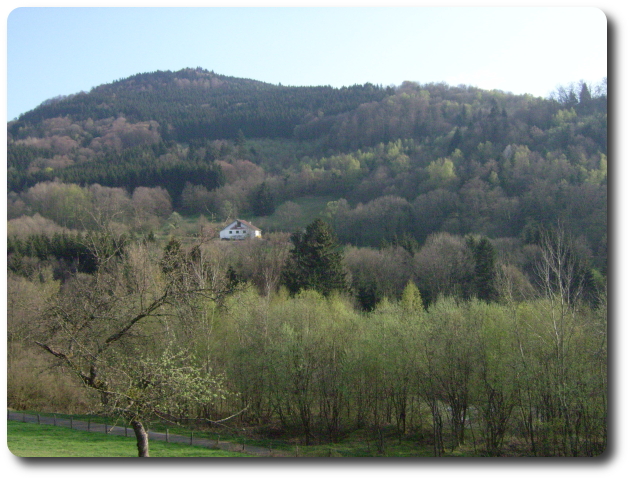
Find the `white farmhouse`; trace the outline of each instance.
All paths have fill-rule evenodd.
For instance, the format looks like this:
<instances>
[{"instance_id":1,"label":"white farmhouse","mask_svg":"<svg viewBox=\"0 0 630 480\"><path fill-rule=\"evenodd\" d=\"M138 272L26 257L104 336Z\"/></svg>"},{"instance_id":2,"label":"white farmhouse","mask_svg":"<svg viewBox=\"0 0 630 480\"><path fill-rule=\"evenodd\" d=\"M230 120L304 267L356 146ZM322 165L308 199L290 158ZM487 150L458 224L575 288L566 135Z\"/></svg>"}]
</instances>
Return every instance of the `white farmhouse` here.
<instances>
[{"instance_id":1,"label":"white farmhouse","mask_svg":"<svg viewBox=\"0 0 630 480\"><path fill-rule=\"evenodd\" d=\"M220 232L220 239L225 240L243 240L249 238L261 238L261 230L250 223L246 221L237 219L222 230Z\"/></svg>"}]
</instances>

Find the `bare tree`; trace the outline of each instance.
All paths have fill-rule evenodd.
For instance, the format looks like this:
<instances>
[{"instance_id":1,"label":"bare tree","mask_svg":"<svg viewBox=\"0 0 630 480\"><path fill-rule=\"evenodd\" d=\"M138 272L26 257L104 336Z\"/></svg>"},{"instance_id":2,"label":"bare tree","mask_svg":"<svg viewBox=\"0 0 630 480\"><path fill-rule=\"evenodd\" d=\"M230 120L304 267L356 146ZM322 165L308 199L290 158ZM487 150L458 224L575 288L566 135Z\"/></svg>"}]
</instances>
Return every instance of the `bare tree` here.
<instances>
[{"instance_id":1,"label":"bare tree","mask_svg":"<svg viewBox=\"0 0 630 480\"><path fill-rule=\"evenodd\" d=\"M63 286L58 295L53 297L43 317L42 334L35 342L76 375L87 388L97 393L104 411L121 417L133 427L138 443L138 456L149 456L148 437L143 423L156 416L171 421L178 406L182 402L208 403L224 393L222 379L178 344L174 333L182 316L181 304L193 304L199 296L220 302L230 288L226 283L210 285L197 250L185 251L176 243L170 244L160 261L158 252L143 245L129 245L117 254L103 258L95 275L78 275Z\"/></svg>"},{"instance_id":2,"label":"bare tree","mask_svg":"<svg viewBox=\"0 0 630 480\"><path fill-rule=\"evenodd\" d=\"M546 454L577 455L582 448L580 444L584 429L591 420L591 414L586 414L594 394L598 389L590 383L600 376L591 370L598 361L594 353L597 349L589 350L589 344L598 338L600 334L592 334L595 325L585 301L585 294L589 272L579 252L580 244L568 234L561 224L554 229L542 234L540 239L541 255L537 268L538 285L544 297L538 302L534 317L522 326L523 333L537 340L530 342L529 351L523 354L524 363L530 371L533 388L527 387L533 395L530 401L529 410L534 412L546 423L557 426L558 437L547 443L552 450Z\"/></svg>"}]
</instances>

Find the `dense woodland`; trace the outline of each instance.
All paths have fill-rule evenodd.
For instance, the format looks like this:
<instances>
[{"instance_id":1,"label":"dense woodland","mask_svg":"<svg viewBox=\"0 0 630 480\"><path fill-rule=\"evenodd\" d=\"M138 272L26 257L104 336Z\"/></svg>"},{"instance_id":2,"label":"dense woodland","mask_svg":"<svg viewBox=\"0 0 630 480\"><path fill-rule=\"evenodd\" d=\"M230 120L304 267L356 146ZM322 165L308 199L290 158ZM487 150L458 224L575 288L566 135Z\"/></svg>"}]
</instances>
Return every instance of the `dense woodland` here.
<instances>
[{"instance_id":1,"label":"dense woodland","mask_svg":"<svg viewBox=\"0 0 630 480\"><path fill-rule=\"evenodd\" d=\"M68 97L53 98L8 124L8 259L9 406L15 408L107 411L127 420L141 439L146 422L157 416L176 422L234 416L227 422L308 444L341 441L359 431L383 455L392 439L430 446L435 456L470 448L478 455L592 456L604 452L607 434L607 83L562 85L548 99L463 86L406 82L399 86L291 87L223 76L199 69L141 74ZM263 240L219 242L218 231L233 218L246 218L263 229Z\"/></svg>"}]
</instances>

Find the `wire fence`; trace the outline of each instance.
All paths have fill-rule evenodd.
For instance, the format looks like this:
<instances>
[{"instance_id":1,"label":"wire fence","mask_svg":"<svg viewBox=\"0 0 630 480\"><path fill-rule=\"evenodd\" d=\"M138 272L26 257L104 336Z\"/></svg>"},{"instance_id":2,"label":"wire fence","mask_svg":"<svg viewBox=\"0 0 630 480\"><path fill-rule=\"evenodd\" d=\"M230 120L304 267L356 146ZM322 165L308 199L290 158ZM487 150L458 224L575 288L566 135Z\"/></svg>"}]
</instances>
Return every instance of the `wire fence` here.
<instances>
[{"instance_id":1,"label":"wire fence","mask_svg":"<svg viewBox=\"0 0 630 480\"><path fill-rule=\"evenodd\" d=\"M294 456L286 452L258 446L248 445L244 442L240 443L229 441L222 441L219 435L214 438L203 437L199 432L192 431L187 435L170 433L168 428L165 432L147 431L149 440L183 444L218 449L235 452L241 452L262 457L279 457L298 456L297 450ZM129 437L136 437L133 429L127 426L113 425L93 422L89 419L76 419L72 416L42 415L8 411L7 420L44 425L49 425L96 433Z\"/></svg>"}]
</instances>

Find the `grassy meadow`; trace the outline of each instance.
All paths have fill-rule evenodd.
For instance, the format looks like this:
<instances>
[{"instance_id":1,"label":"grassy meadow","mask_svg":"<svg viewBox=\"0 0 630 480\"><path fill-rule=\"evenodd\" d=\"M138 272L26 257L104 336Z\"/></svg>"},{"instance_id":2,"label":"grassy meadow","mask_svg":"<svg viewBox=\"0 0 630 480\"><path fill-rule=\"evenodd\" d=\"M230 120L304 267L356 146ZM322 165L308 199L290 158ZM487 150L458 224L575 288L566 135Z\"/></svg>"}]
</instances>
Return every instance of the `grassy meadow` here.
<instances>
[{"instance_id":1,"label":"grassy meadow","mask_svg":"<svg viewBox=\"0 0 630 480\"><path fill-rule=\"evenodd\" d=\"M21 457L137 457L136 441L134 437L126 437L73 430L67 428L8 421L7 426L7 444L10 451L15 455ZM251 455L188 445L162 442L150 442L150 452L152 457L250 457Z\"/></svg>"}]
</instances>

